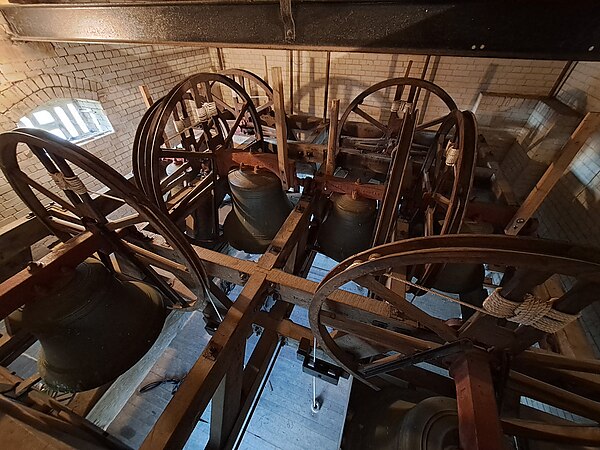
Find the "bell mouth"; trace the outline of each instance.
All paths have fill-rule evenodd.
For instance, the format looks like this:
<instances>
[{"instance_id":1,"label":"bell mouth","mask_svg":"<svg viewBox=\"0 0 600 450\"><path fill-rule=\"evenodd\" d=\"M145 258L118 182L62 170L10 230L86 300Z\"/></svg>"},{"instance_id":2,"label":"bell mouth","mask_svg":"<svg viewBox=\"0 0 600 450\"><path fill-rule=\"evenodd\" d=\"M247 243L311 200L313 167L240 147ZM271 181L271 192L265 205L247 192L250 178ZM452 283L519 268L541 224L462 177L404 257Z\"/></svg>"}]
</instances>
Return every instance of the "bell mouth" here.
<instances>
[{"instance_id":1,"label":"bell mouth","mask_svg":"<svg viewBox=\"0 0 600 450\"><path fill-rule=\"evenodd\" d=\"M262 235L256 230L251 231L247 228L251 226L246 223L246 227L235 212L236 211L231 211L226 218L223 227L223 231L230 245L236 249L252 254L260 254L265 252L269 246L274 236L272 237Z\"/></svg>"}]
</instances>

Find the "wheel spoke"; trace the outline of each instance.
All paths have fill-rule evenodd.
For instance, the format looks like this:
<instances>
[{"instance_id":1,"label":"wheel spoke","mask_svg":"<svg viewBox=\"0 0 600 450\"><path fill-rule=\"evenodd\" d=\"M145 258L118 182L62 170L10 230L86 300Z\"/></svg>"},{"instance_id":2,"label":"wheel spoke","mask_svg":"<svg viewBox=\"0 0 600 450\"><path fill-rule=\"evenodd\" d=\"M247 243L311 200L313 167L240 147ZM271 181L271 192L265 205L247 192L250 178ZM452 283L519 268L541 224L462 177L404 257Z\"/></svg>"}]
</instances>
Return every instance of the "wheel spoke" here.
<instances>
[{"instance_id":1,"label":"wheel spoke","mask_svg":"<svg viewBox=\"0 0 600 450\"><path fill-rule=\"evenodd\" d=\"M234 115L236 114L236 110L225 102L220 98L217 96L213 96L213 101L218 105L230 112Z\"/></svg>"},{"instance_id":2,"label":"wheel spoke","mask_svg":"<svg viewBox=\"0 0 600 450\"><path fill-rule=\"evenodd\" d=\"M186 172L189 167L190 169L190 162L186 161L176 169L173 173L162 180L160 186L162 191L165 192L169 190L168 186L174 181L176 181L182 174Z\"/></svg>"},{"instance_id":3,"label":"wheel spoke","mask_svg":"<svg viewBox=\"0 0 600 450\"><path fill-rule=\"evenodd\" d=\"M64 209L68 211L77 216L79 216L79 212L77 211L76 207L41 185L32 179L24 173L19 171L13 175L17 178L32 187L40 193L59 205Z\"/></svg>"},{"instance_id":4,"label":"wheel spoke","mask_svg":"<svg viewBox=\"0 0 600 450\"><path fill-rule=\"evenodd\" d=\"M212 92L212 88L209 81L204 81L203 84L207 101L210 102L211 102L215 101Z\"/></svg>"},{"instance_id":5,"label":"wheel spoke","mask_svg":"<svg viewBox=\"0 0 600 450\"><path fill-rule=\"evenodd\" d=\"M73 235L81 233L87 230L85 227L86 226L75 223L70 220L67 220L50 215L48 218L56 227Z\"/></svg>"},{"instance_id":6,"label":"wheel spoke","mask_svg":"<svg viewBox=\"0 0 600 450\"><path fill-rule=\"evenodd\" d=\"M146 220L142 218L139 213L135 213L130 215L111 221L106 225L107 229L114 231L131 226L133 226L145 222Z\"/></svg>"},{"instance_id":7,"label":"wheel spoke","mask_svg":"<svg viewBox=\"0 0 600 450\"><path fill-rule=\"evenodd\" d=\"M241 108L239 112L239 114L235 120L234 124L232 125L228 134L224 141L223 147L228 148L235 133L240 124L241 121L244 117L245 113L247 110L248 104L244 103Z\"/></svg>"},{"instance_id":8,"label":"wheel spoke","mask_svg":"<svg viewBox=\"0 0 600 450\"><path fill-rule=\"evenodd\" d=\"M177 149L165 149L161 148L160 153L162 158L173 158L192 159L192 158L196 159L200 158L201 159L205 159L213 157L214 155L211 151L205 152L189 151Z\"/></svg>"},{"instance_id":9,"label":"wheel spoke","mask_svg":"<svg viewBox=\"0 0 600 450\"><path fill-rule=\"evenodd\" d=\"M434 210L432 207L428 207L425 212L425 226L424 235L427 236L431 236L435 234L434 219Z\"/></svg>"},{"instance_id":10,"label":"wheel spoke","mask_svg":"<svg viewBox=\"0 0 600 450\"><path fill-rule=\"evenodd\" d=\"M167 299L175 305L189 306L188 302L180 296L180 294L174 291L168 284L152 267L152 266L146 263L134 252L129 247L126 243L111 233L106 233L105 237L111 241L117 253L134 265L147 279L151 283L155 285Z\"/></svg>"},{"instance_id":11,"label":"wheel spoke","mask_svg":"<svg viewBox=\"0 0 600 450\"><path fill-rule=\"evenodd\" d=\"M444 122L448 116L449 115L445 115L440 117L439 117L430 121L417 125L416 130L418 131L422 131L432 127L436 125L438 125Z\"/></svg>"},{"instance_id":12,"label":"wheel spoke","mask_svg":"<svg viewBox=\"0 0 600 450\"><path fill-rule=\"evenodd\" d=\"M396 307L410 319L422 324L434 332L439 336L446 341L454 341L457 337L457 332L440 320L431 316L416 306L407 301L404 297L389 289L376 280L372 275L367 275L358 279L357 282L384 300Z\"/></svg>"},{"instance_id":13,"label":"wheel spoke","mask_svg":"<svg viewBox=\"0 0 600 450\"><path fill-rule=\"evenodd\" d=\"M379 129L387 135L387 134L389 130L386 126L376 119L369 114L367 113L358 106L356 106L353 110L355 113Z\"/></svg>"},{"instance_id":14,"label":"wheel spoke","mask_svg":"<svg viewBox=\"0 0 600 450\"><path fill-rule=\"evenodd\" d=\"M446 209L450 206L451 202L448 198L436 192L432 194L432 198L435 202Z\"/></svg>"},{"instance_id":15,"label":"wheel spoke","mask_svg":"<svg viewBox=\"0 0 600 450\"><path fill-rule=\"evenodd\" d=\"M270 100L268 102L256 108L258 113L260 113L269 108L273 106L273 102L274 101Z\"/></svg>"}]
</instances>

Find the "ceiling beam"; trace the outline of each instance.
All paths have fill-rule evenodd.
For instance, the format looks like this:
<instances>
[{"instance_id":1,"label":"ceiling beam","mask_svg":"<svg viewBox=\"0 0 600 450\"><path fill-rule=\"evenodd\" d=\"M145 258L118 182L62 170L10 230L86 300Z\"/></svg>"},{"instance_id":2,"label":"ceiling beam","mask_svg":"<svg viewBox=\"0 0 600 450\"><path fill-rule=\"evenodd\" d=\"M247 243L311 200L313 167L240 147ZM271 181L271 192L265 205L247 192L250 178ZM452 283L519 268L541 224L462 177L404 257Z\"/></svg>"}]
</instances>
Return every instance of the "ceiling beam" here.
<instances>
[{"instance_id":1,"label":"ceiling beam","mask_svg":"<svg viewBox=\"0 0 600 450\"><path fill-rule=\"evenodd\" d=\"M289 8L281 8L278 1L225 1L206 0L193 2L143 3L0 4L0 8L8 23L13 37L19 40L61 42L125 42L268 48L284 48L386 52L445 55L577 60L600 60L600 3L595 0L556 1L538 0L483 0L455 1L418 0L410 1L391 0L317 1L313 0L293 1L290 6L295 32L290 32Z\"/></svg>"}]
</instances>

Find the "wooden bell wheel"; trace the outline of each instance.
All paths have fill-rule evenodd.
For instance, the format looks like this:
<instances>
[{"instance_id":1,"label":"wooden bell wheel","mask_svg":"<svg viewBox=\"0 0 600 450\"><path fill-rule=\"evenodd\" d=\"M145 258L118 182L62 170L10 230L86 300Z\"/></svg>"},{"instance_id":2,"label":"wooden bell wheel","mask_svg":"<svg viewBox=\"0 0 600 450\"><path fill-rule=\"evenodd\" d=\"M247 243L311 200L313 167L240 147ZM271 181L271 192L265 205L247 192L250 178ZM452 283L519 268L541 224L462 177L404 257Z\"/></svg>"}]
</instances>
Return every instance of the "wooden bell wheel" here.
<instances>
[{"instance_id":1,"label":"wooden bell wheel","mask_svg":"<svg viewBox=\"0 0 600 450\"><path fill-rule=\"evenodd\" d=\"M474 115L469 111L453 111L446 118L437 132L431 149L421 171L422 212L424 227L424 236L458 233L464 217L474 176L477 152L477 124ZM440 220L439 229L436 223Z\"/></svg>"},{"instance_id":2,"label":"wooden bell wheel","mask_svg":"<svg viewBox=\"0 0 600 450\"><path fill-rule=\"evenodd\" d=\"M171 307L181 309L204 309L208 303L213 303L215 287L209 279L202 263L181 232L156 205L152 204L144 194L103 161L74 144L39 129L18 129L0 135L0 167L11 186L25 204L48 229L63 242L89 242L86 247L89 251L81 260L95 252L109 270L148 282L158 288ZM21 166L27 157L27 170ZM32 167L38 168L32 176ZM149 227L153 233L145 232Z\"/></svg>"},{"instance_id":3,"label":"wooden bell wheel","mask_svg":"<svg viewBox=\"0 0 600 450\"><path fill-rule=\"evenodd\" d=\"M445 119L438 130L421 170L420 178L415 184L412 196L402 207L401 214L409 220L410 227L409 235L414 236L418 235L429 236L453 234L459 233L466 213L474 177L477 155L477 125L475 117L472 112L453 110ZM443 264L428 264L413 268L412 275L419 279L418 283L429 288L432 281L444 266Z\"/></svg>"},{"instance_id":4,"label":"wooden bell wheel","mask_svg":"<svg viewBox=\"0 0 600 450\"><path fill-rule=\"evenodd\" d=\"M448 113L457 110L457 106L449 94L440 87L428 81L416 78L405 77L385 80L370 87L357 96L348 106L342 115L339 121L338 142L341 147L351 147L370 152L389 152L394 147L397 136L400 130L402 112L407 108L414 112L417 108L420 96L423 91L433 95L441 106L442 111L438 117L416 126L416 132L431 129L440 124L445 120ZM368 112L365 107L378 112L379 118L374 117L373 113ZM362 127L353 120L359 120L366 123L368 127Z\"/></svg>"},{"instance_id":5,"label":"wooden bell wheel","mask_svg":"<svg viewBox=\"0 0 600 450\"><path fill-rule=\"evenodd\" d=\"M133 151L133 171L136 183L151 200L170 216L175 223L181 224L193 213L199 202L212 201L212 216L214 221L213 234L217 235L216 211L225 192L225 177L232 163L229 154L234 151L261 150L263 139L262 128L252 126L260 122L254 103L248 94L237 82L221 74L199 73L180 82L164 97L151 106L142 119L135 136ZM239 144L235 142L236 135L245 141ZM201 221L208 218L195 218Z\"/></svg>"},{"instance_id":6,"label":"wooden bell wheel","mask_svg":"<svg viewBox=\"0 0 600 450\"><path fill-rule=\"evenodd\" d=\"M597 298L600 270L600 254L597 250L555 241L494 235L451 235L409 239L377 247L353 256L336 266L321 282L310 305L309 316L311 327L319 344L348 372L368 383L364 374L364 366L350 354L342 350L334 341L326 327L331 327L369 339L368 332L386 334L391 350L407 356L419 351L437 348L442 344L467 339L487 349L517 355L536 342L544 333L523 324L516 328L494 318L491 328L498 327L510 330L502 343L490 341L486 333L494 334L490 328L474 335L472 323L467 323L457 330L408 301L404 296L389 289L384 283L396 273L403 273L409 266L436 263L473 263L508 267L500 284L503 296L516 302L521 302L526 294L554 274L568 275L576 278L573 288L554 302L554 308L567 314L575 314ZM335 290L352 281L371 291L376 297L373 302L386 301L398 309L402 317L416 325L415 330L424 327L431 333L426 340L389 330L378 329L371 324L340 323L327 308L326 298ZM476 322L489 313L472 305L465 305L479 311ZM417 284L409 280L397 279L401 283ZM436 294L448 299L443 293L432 291Z\"/></svg>"},{"instance_id":7,"label":"wooden bell wheel","mask_svg":"<svg viewBox=\"0 0 600 450\"><path fill-rule=\"evenodd\" d=\"M570 358L552 352L528 350L532 345L576 318L582 309L598 299L600 291L600 252L596 249L548 240L491 235L450 235L409 239L377 247L356 255L335 267L321 282L309 307L310 325L318 344L344 369L376 390L381 376L399 378L440 395L456 392L459 403L459 428L462 448L474 448L473 435L497 424L497 436L485 435L491 448L502 448L501 433L559 443L600 444L600 434L596 426L585 426L576 418L557 424L553 415L539 412L533 422L524 408L495 409L524 396L596 422L600 421L600 382L596 376L600 368L599 361ZM411 266L431 263L481 263L506 267L498 291L512 310L502 315L494 302L482 308L466 304L479 312L462 324L454 325L428 313L421 307L408 301L405 296L387 287L386 280L390 278L401 283L408 281L394 276ZM369 290L374 296L369 302L387 302L397 309L406 326L403 330L383 328L356 320L338 318L327 302L328 295L350 282L354 282ZM352 335L369 343L377 343L383 353L362 360L340 347L333 336L338 333ZM571 277L572 286L566 293L550 300L541 296L538 286L555 273ZM416 364L425 362L449 370L451 378L435 375L436 381L431 383L431 376L414 376L414 370L424 372ZM456 301L442 293L433 291L433 295ZM461 416L461 401L466 412Z\"/></svg>"},{"instance_id":8,"label":"wooden bell wheel","mask_svg":"<svg viewBox=\"0 0 600 450\"><path fill-rule=\"evenodd\" d=\"M260 117L262 126L274 126L273 99L273 90L265 80L251 71L240 69L226 69L219 72L221 74L231 78L243 87L249 94L253 102Z\"/></svg>"}]
</instances>

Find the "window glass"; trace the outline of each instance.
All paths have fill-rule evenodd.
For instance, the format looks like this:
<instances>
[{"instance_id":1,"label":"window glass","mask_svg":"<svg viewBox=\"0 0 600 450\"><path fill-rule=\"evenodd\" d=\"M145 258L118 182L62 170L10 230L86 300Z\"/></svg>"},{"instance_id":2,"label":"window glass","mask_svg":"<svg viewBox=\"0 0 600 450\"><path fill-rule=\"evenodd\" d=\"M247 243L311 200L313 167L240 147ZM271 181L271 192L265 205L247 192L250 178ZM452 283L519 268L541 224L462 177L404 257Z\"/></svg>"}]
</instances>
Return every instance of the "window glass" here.
<instances>
[{"instance_id":1,"label":"window glass","mask_svg":"<svg viewBox=\"0 0 600 450\"><path fill-rule=\"evenodd\" d=\"M100 103L96 101L83 99L62 99L60 100L53 100L32 111L28 115L21 118L18 123L19 127L39 128L45 130L71 142L79 143L108 134L112 133L114 130Z\"/></svg>"}]
</instances>

